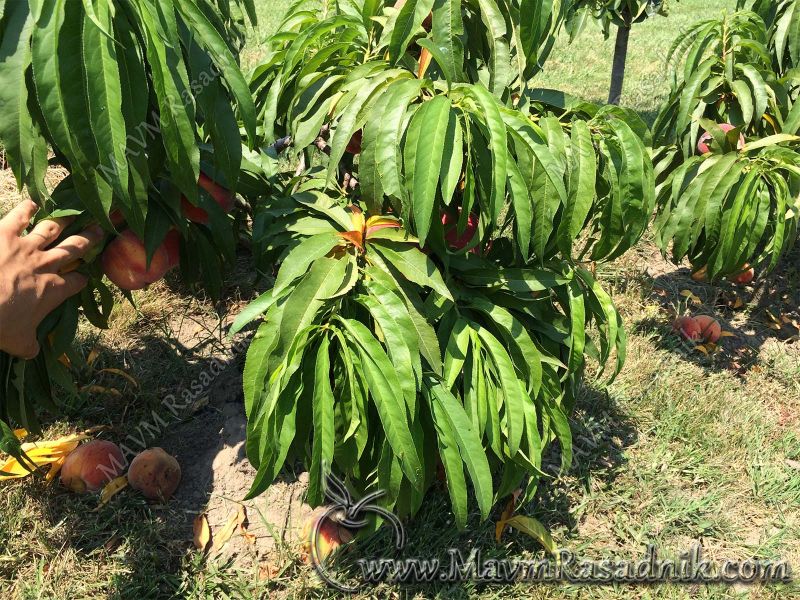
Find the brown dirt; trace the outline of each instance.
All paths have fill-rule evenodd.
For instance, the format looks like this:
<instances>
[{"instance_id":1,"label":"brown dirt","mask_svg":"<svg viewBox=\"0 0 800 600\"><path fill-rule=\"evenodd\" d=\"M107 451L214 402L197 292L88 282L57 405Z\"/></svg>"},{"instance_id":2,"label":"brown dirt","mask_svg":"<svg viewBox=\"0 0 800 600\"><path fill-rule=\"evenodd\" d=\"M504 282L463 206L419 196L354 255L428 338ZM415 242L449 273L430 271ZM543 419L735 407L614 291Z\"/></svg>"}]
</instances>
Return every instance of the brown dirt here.
<instances>
[{"instance_id":1,"label":"brown dirt","mask_svg":"<svg viewBox=\"0 0 800 600\"><path fill-rule=\"evenodd\" d=\"M204 512L208 518L213 540L231 519L235 519L240 506L246 511L245 532L239 527L219 553L212 553L211 559L226 561L231 558L237 567L248 568L256 564L264 566L276 564L296 547L301 527L312 509L302 502L308 476L303 473L296 478L286 477L272 485L267 492L253 500L243 501L252 484L256 472L247 460L244 449L246 424L241 388L241 374L237 364L230 364L210 389L208 406L188 421L171 429L165 447L177 457L183 468L183 482L175 497L186 517L183 529L187 539L191 539L192 523L195 516Z\"/></svg>"}]
</instances>

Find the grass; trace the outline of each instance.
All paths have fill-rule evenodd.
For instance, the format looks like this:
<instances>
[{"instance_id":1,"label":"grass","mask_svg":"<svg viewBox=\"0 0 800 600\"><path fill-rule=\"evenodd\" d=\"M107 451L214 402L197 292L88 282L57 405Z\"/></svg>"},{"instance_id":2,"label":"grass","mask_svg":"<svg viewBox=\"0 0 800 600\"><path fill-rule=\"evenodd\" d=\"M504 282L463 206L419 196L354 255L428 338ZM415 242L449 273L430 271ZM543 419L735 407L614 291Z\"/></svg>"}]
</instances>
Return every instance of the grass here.
<instances>
[{"instance_id":1,"label":"grass","mask_svg":"<svg viewBox=\"0 0 800 600\"><path fill-rule=\"evenodd\" d=\"M611 386L588 380L572 420L576 458L569 472L553 478L521 512L542 520L559 545L587 557L639 558L647 544L655 544L661 553L672 556L699 542L712 559L782 558L800 570L800 355L797 348L769 335L758 339L742 369L732 366L736 345L727 341L721 353L708 358L683 346L669 331L669 305L681 301L680 290L694 285L685 273L663 268L646 239L635 251L600 273L621 309L631 337L627 367ZM264 578L230 564L204 560L176 524L186 518L173 506L149 505L133 494L122 494L96 513L96 499L78 497L35 480L0 484L0 587L5 597L25 599L137 598L288 598L333 597L288 547L286 560ZM251 294L246 256L230 278L231 300L221 305L189 293L172 279L137 294L138 308L120 304L106 333L83 329L80 339L84 355L97 348L98 362L81 374L81 383L116 387L120 395L94 395L66 408L66 415L50 423L46 436L95 424L109 425L108 439L122 439L162 398L196 377L211 356L222 353L222 322ZM605 600L635 598L788 598L800 592L797 586L579 586L567 584L505 587L440 584L428 587L381 586L356 598L593 598ZM662 54L680 27L735 3L731 0L680 0L668 19L654 19L633 29L623 104L651 116L666 91ZM454 528L443 492L432 493L421 514L408 525L409 546L404 556L443 556L447 548L479 547L484 558L544 556L540 546L517 532L507 532L499 544L494 541L494 522L479 524L475 517L463 532ZM561 39L538 83L602 102L607 93L613 43L594 30L570 45ZM244 60L249 67L258 63L261 42L276 28L288 0L257 1L261 24L251 32ZM357 557L382 553L391 541L385 533L361 543ZM753 324L730 312L720 313L741 340ZM0 214L16 199L7 172L2 174ZM102 367L123 368L137 379L138 386L97 372ZM701 286L702 310L717 312L713 290ZM796 285L798 268L786 266Z\"/></svg>"}]
</instances>

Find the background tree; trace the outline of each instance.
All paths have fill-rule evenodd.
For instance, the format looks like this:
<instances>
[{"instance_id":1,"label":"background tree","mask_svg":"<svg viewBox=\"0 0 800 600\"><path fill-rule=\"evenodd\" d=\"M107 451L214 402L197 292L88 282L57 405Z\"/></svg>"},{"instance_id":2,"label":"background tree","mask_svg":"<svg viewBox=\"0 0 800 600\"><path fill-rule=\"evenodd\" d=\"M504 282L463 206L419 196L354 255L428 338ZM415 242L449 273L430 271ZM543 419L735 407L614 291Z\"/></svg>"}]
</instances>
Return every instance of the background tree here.
<instances>
[{"instance_id":1,"label":"background tree","mask_svg":"<svg viewBox=\"0 0 800 600\"><path fill-rule=\"evenodd\" d=\"M667 16L667 0L577 0L570 5L567 21L567 28L572 39L585 27L589 20L594 19L600 23L606 38L610 36L610 28L613 24L617 29L608 103L615 105L619 104L623 90L630 32L633 25L642 22L655 14Z\"/></svg>"}]
</instances>

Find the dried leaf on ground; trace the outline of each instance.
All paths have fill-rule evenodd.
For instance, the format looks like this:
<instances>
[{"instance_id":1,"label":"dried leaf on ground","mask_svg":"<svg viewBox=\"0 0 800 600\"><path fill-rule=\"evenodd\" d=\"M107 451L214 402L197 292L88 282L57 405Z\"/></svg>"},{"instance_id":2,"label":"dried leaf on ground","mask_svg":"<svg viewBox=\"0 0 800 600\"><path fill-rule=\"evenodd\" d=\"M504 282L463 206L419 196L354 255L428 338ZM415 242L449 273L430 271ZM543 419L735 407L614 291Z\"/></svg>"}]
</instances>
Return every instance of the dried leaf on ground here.
<instances>
[{"instance_id":1,"label":"dried leaf on ground","mask_svg":"<svg viewBox=\"0 0 800 600\"><path fill-rule=\"evenodd\" d=\"M205 513L201 513L196 516L193 522L193 541L196 548L201 551L205 551L211 539L211 532L207 517Z\"/></svg>"},{"instance_id":2,"label":"dried leaf on ground","mask_svg":"<svg viewBox=\"0 0 800 600\"><path fill-rule=\"evenodd\" d=\"M113 498L118 492L127 487L128 483L127 476L123 475L112 480L104 486L101 492L99 505L92 512L97 512Z\"/></svg>"}]
</instances>

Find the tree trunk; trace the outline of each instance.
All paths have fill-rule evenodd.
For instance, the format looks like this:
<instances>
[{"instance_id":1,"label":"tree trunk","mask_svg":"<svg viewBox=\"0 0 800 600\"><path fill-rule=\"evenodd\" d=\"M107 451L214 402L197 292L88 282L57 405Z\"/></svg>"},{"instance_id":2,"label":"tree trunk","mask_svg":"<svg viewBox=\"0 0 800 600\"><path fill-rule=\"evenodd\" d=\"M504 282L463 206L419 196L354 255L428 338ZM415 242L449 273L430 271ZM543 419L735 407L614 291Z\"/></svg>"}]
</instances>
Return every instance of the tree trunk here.
<instances>
[{"instance_id":1,"label":"tree trunk","mask_svg":"<svg viewBox=\"0 0 800 600\"><path fill-rule=\"evenodd\" d=\"M618 105L622 94L625 74L625 68L630 30L630 26L619 25L617 30L611 80L610 91L608 101L609 104Z\"/></svg>"}]
</instances>

